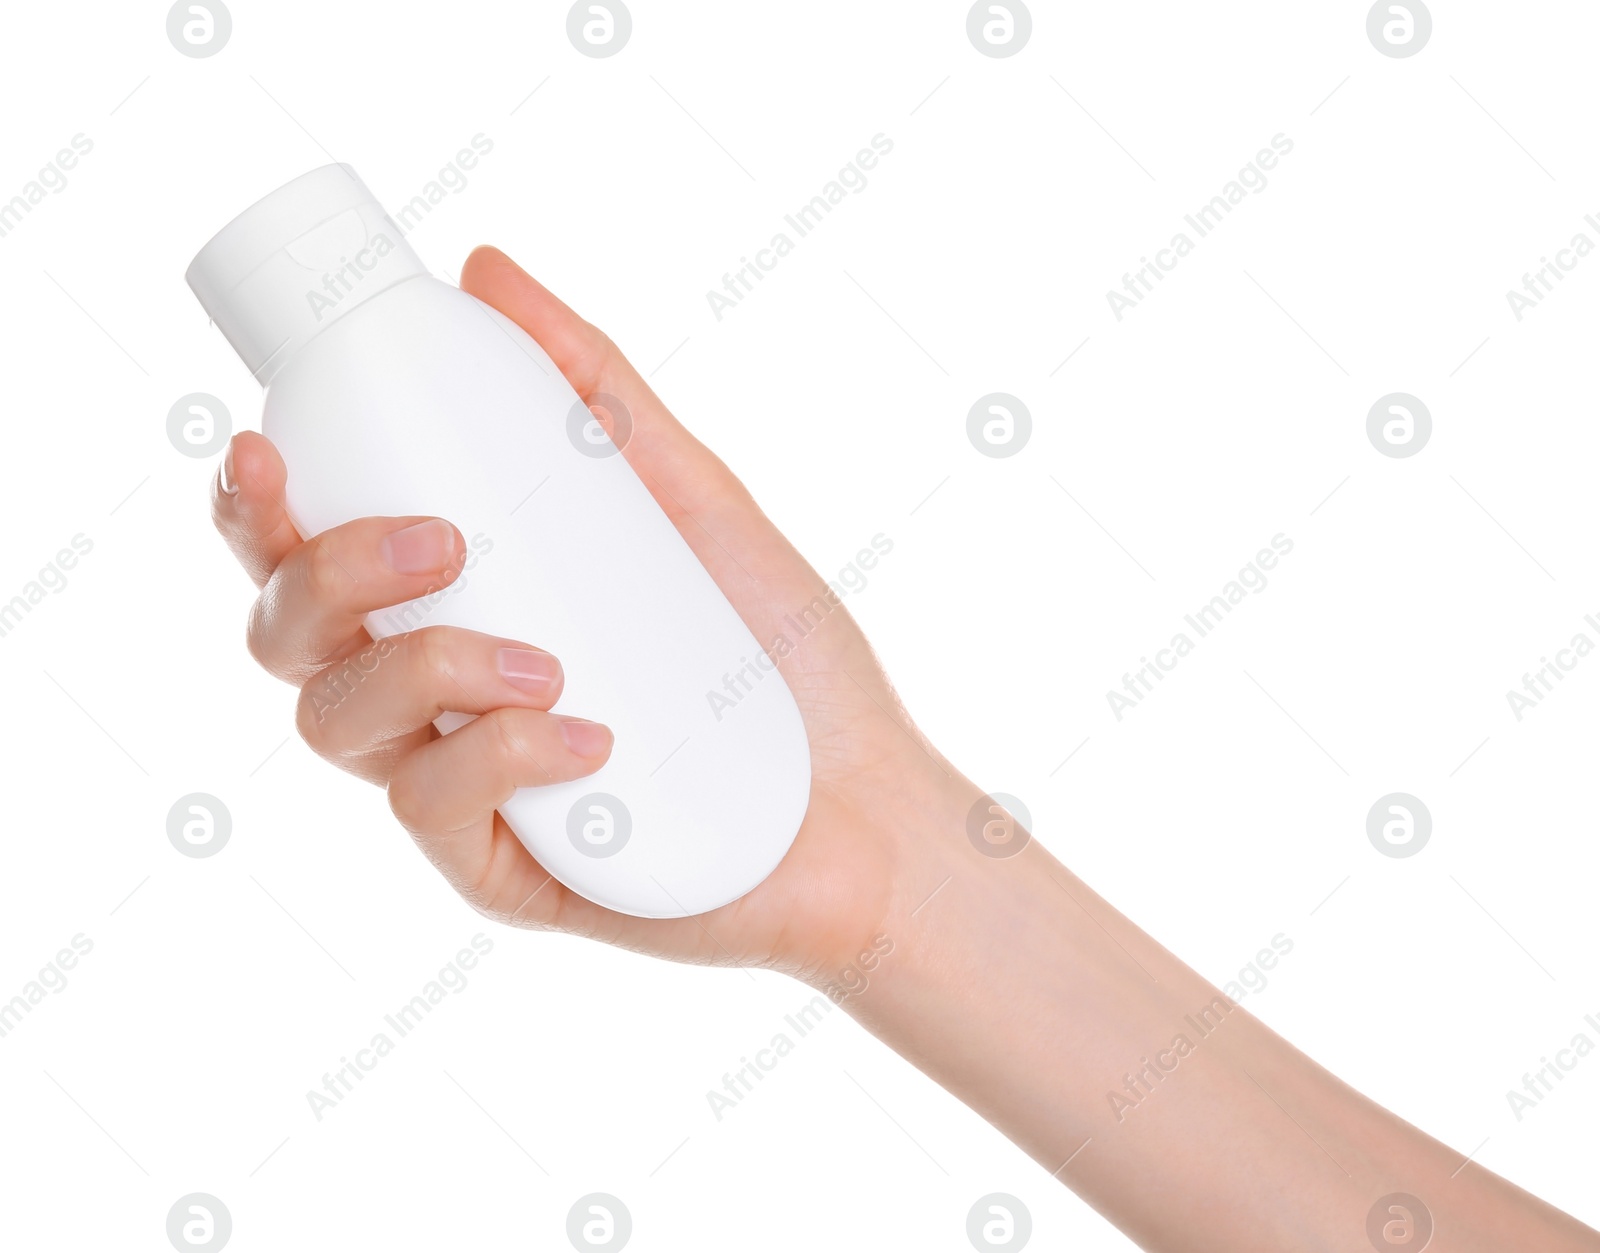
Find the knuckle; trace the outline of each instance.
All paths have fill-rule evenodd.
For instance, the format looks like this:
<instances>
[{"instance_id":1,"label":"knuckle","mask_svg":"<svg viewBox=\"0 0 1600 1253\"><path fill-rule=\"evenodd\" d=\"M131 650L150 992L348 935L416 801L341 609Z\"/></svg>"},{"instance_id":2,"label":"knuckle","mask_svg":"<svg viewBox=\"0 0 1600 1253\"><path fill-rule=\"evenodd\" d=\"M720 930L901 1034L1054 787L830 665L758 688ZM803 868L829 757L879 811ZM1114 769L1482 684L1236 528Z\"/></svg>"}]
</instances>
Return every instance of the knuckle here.
<instances>
[{"instance_id":1,"label":"knuckle","mask_svg":"<svg viewBox=\"0 0 1600 1253\"><path fill-rule=\"evenodd\" d=\"M415 669L428 678L438 678L449 679L455 675L453 637L449 627L429 626L411 632L406 639Z\"/></svg>"},{"instance_id":2,"label":"knuckle","mask_svg":"<svg viewBox=\"0 0 1600 1253\"><path fill-rule=\"evenodd\" d=\"M295 725L300 738L320 757L328 757L329 734L326 719L331 706L321 691L325 686L323 677L319 675L301 689L296 706Z\"/></svg>"},{"instance_id":3,"label":"knuckle","mask_svg":"<svg viewBox=\"0 0 1600 1253\"><path fill-rule=\"evenodd\" d=\"M490 711L482 716L492 730L491 749L496 761L502 768L502 777L508 777L516 773L519 764L534 759L530 750L524 724L527 712L513 707L501 707Z\"/></svg>"},{"instance_id":4,"label":"knuckle","mask_svg":"<svg viewBox=\"0 0 1600 1253\"><path fill-rule=\"evenodd\" d=\"M459 896L479 915L491 920L496 920L493 886L489 879L489 874L486 872L472 877L465 877L458 872L446 875L452 886Z\"/></svg>"},{"instance_id":5,"label":"knuckle","mask_svg":"<svg viewBox=\"0 0 1600 1253\"><path fill-rule=\"evenodd\" d=\"M391 775L387 788L387 798L392 813L403 828L415 834L423 828L424 797L415 769L403 763Z\"/></svg>"},{"instance_id":6,"label":"knuckle","mask_svg":"<svg viewBox=\"0 0 1600 1253\"><path fill-rule=\"evenodd\" d=\"M585 322L586 338L585 350L580 360L582 365L592 374L598 376L606 365L620 357L620 350L608 334L593 324Z\"/></svg>"},{"instance_id":7,"label":"knuckle","mask_svg":"<svg viewBox=\"0 0 1600 1253\"><path fill-rule=\"evenodd\" d=\"M318 755L330 760L337 759L340 742L334 731L333 721L339 709L367 672L366 660L372 649L363 654L355 655L335 663L316 674L301 689L296 708L296 727L301 737Z\"/></svg>"},{"instance_id":8,"label":"knuckle","mask_svg":"<svg viewBox=\"0 0 1600 1253\"><path fill-rule=\"evenodd\" d=\"M266 592L253 602L247 618L245 635L247 650L254 661L270 673L274 672L274 651L271 644L271 615L266 602Z\"/></svg>"},{"instance_id":9,"label":"knuckle","mask_svg":"<svg viewBox=\"0 0 1600 1253\"><path fill-rule=\"evenodd\" d=\"M335 604L342 602L348 594L352 583L351 577L326 544L319 541L313 541L302 547L300 564L302 584L314 601Z\"/></svg>"}]
</instances>

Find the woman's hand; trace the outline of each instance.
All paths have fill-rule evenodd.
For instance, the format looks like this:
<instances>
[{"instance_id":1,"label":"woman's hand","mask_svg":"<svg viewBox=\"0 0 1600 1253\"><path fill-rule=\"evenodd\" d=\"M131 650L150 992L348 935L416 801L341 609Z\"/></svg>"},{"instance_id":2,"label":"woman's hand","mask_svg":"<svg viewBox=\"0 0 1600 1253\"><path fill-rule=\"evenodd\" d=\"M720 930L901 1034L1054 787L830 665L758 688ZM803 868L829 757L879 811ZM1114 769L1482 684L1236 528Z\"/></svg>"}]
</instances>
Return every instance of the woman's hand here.
<instances>
[{"instance_id":1,"label":"woman's hand","mask_svg":"<svg viewBox=\"0 0 1600 1253\"><path fill-rule=\"evenodd\" d=\"M819 576L772 525L731 471L672 416L614 344L496 250L479 247L465 263L461 286L514 320L542 345L581 397L609 394L626 406L634 426L623 453L763 647L772 647L785 616L828 604L820 626L778 661L802 712L811 748L813 781L808 812L794 845L774 874L746 896L700 917L651 921L606 911L550 878L495 811L517 788L569 780L595 771L610 755L611 732L596 724L548 712L562 690L559 662L530 641L500 639L453 627L428 627L375 644L362 625L365 614L439 589L459 574L466 545L447 519L365 517L302 542L284 511L285 465L268 439L248 432L233 439L213 491L213 517L219 529L261 591L249 618L249 649L269 672L301 688L297 729L320 757L386 788L397 817L455 888L483 914L512 924L569 931L678 960L771 966L824 985L849 968L887 918L928 895L939 880L914 868L923 816L954 831L977 792L944 763L911 724L862 633ZM431 721L446 710L483 715L446 737Z\"/></svg>"},{"instance_id":2,"label":"woman's hand","mask_svg":"<svg viewBox=\"0 0 1600 1253\"><path fill-rule=\"evenodd\" d=\"M1356 1094L1210 985L1026 837L999 855L968 840L968 819L982 797L916 733L850 616L837 604L779 665L803 712L814 766L810 807L796 842L775 873L745 897L701 917L646 921L603 910L552 881L494 811L515 788L579 777L606 759L610 732L548 712L560 691L559 667L536 646L438 626L374 645L361 626L364 613L411 599L448 582L465 554L461 535L438 519L360 519L302 544L282 509L285 466L266 439L242 434L233 443L213 500L217 524L262 589L250 621L251 650L270 671L301 687L299 729L323 757L387 787L395 813L460 892L485 913L512 923L568 930L680 960L768 965L852 993L846 1011L1015 1141L1147 1249L1187 1253L1362 1246L1369 1225L1396 1192L1429 1213L1439 1248L1478 1253L1510 1248L1593 1253L1600 1236ZM624 453L759 640L770 646L785 616L817 603L827 586L764 517L733 475L674 420L615 347L498 252L480 248L467 262L462 285L532 333L585 398L604 392L626 404L635 426ZM348 659L376 648L382 656L358 684L341 679ZM483 715L443 738L430 724L445 709Z\"/></svg>"}]
</instances>

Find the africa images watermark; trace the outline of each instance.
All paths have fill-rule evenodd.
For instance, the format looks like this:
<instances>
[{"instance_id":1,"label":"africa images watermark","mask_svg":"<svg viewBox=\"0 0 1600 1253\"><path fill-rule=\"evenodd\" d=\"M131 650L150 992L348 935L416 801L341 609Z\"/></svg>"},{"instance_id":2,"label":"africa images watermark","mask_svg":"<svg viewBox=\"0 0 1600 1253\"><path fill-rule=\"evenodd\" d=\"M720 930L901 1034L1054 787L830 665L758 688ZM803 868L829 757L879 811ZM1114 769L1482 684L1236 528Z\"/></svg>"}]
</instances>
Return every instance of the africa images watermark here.
<instances>
[{"instance_id":1,"label":"africa images watermark","mask_svg":"<svg viewBox=\"0 0 1600 1253\"><path fill-rule=\"evenodd\" d=\"M1266 172L1274 169L1282 158L1294 150L1293 140L1280 132L1272 138L1269 147L1263 148L1209 201L1194 213L1185 215L1184 223L1188 230L1180 230L1174 234L1167 247L1157 250L1155 258L1141 257L1139 269L1124 274L1122 290L1109 289L1105 295L1116 321L1122 321L1126 313L1134 310L1177 265L1195 249L1198 240L1210 234L1252 194L1259 195L1270 184Z\"/></svg>"},{"instance_id":2,"label":"africa images watermark","mask_svg":"<svg viewBox=\"0 0 1600 1253\"><path fill-rule=\"evenodd\" d=\"M1580 230L1572 238L1567 246L1557 250L1553 260L1547 256L1541 257L1541 268L1523 276L1522 290L1511 289L1506 292L1506 299L1515 320L1520 323L1528 312L1538 307L1544 300L1596 247L1595 241L1587 231ZM1584 217L1584 224L1600 236L1600 219L1591 213Z\"/></svg>"},{"instance_id":3,"label":"africa images watermark","mask_svg":"<svg viewBox=\"0 0 1600 1253\"><path fill-rule=\"evenodd\" d=\"M48 594L60 594L68 585L68 573L74 569L81 558L93 550L93 540L81 532L71 538L70 545L60 549L53 559L40 568L35 577L27 582L18 593L0 604L0 637L5 637L15 630L34 608L45 600Z\"/></svg>"},{"instance_id":4,"label":"africa images watermark","mask_svg":"<svg viewBox=\"0 0 1600 1253\"><path fill-rule=\"evenodd\" d=\"M1522 690L1508 689L1505 697L1516 721L1521 722L1527 712L1537 707L1571 671L1575 669L1580 661L1596 649L1595 642L1587 632L1581 630L1574 634L1567 647L1556 650L1554 662L1547 656L1541 657L1541 667L1530 674L1523 674ZM1600 621L1593 613L1584 617L1585 626L1600 634Z\"/></svg>"},{"instance_id":5,"label":"africa images watermark","mask_svg":"<svg viewBox=\"0 0 1600 1253\"><path fill-rule=\"evenodd\" d=\"M705 1093L714 1120L721 1122L725 1112L736 1108L778 1064L785 1057L792 1053L798 1040L809 1034L833 1008L823 996L817 994L794 1014L786 1014L783 1021L788 1029L776 1032L766 1046L757 1050L755 1058L741 1057L741 1065L730 1073L724 1073L722 1090L711 1089Z\"/></svg>"},{"instance_id":6,"label":"africa images watermark","mask_svg":"<svg viewBox=\"0 0 1600 1253\"><path fill-rule=\"evenodd\" d=\"M754 1091L757 1084L776 1068L779 1062L793 1052L798 1041L811 1033L832 1009L846 1000L865 991L869 985L869 976L894 949L893 939L882 933L875 935L838 977L825 983L821 994L814 996L794 1013L784 1015L784 1029L775 1032L766 1045L756 1050L754 1057L742 1056L739 1067L723 1075L721 1089L708 1089L705 1095L713 1118L720 1123L727 1111L734 1109Z\"/></svg>"},{"instance_id":7,"label":"africa images watermark","mask_svg":"<svg viewBox=\"0 0 1600 1253\"><path fill-rule=\"evenodd\" d=\"M776 231L765 247L756 250L754 259L743 255L739 267L730 274L724 274L721 290L707 290L706 297L715 320L720 322L725 314L742 302L778 263L795 249L797 241L811 233L832 211L852 194L860 194L869 184L867 173L894 149L894 141L881 132L871 138L869 147L863 148L800 209L784 217L785 230Z\"/></svg>"},{"instance_id":8,"label":"africa images watermark","mask_svg":"<svg viewBox=\"0 0 1600 1253\"><path fill-rule=\"evenodd\" d=\"M315 686L307 689L311 712L319 723L340 707L365 679L400 647L397 637L422 627L442 602L467 587L467 576L480 558L493 550L494 541L480 532L474 534L464 552L458 576L447 584L431 588L421 596L372 615L387 633L370 647L357 652L317 677Z\"/></svg>"},{"instance_id":9,"label":"africa images watermark","mask_svg":"<svg viewBox=\"0 0 1600 1253\"><path fill-rule=\"evenodd\" d=\"M823 986L823 992L833 1004L839 1005L851 997L864 993L870 985L870 975L877 970L883 959L894 952L894 940L883 932L873 935L869 944L863 947L853 960L839 972L837 978L827 981Z\"/></svg>"},{"instance_id":10,"label":"africa images watermark","mask_svg":"<svg viewBox=\"0 0 1600 1253\"><path fill-rule=\"evenodd\" d=\"M8 1001L0 1004L0 1039L16 1030L24 1018L28 1015L50 995L63 991L68 984L66 972L73 969L81 959L92 951L94 946L92 939L80 932L71 938L69 946L61 948L52 959Z\"/></svg>"},{"instance_id":11,"label":"africa images watermark","mask_svg":"<svg viewBox=\"0 0 1600 1253\"><path fill-rule=\"evenodd\" d=\"M480 132L472 137L469 147L463 148L398 211L387 218L397 237L402 240L450 194L458 194L468 186L467 171L474 169L482 158L493 151L494 141ZM371 233L363 245L342 258L339 268L323 272L320 288L307 289L306 299L314 323L319 323L356 289L368 273L377 269L381 260L395 249L397 243L384 230Z\"/></svg>"},{"instance_id":12,"label":"africa images watermark","mask_svg":"<svg viewBox=\"0 0 1600 1253\"><path fill-rule=\"evenodd\" d=\"M1530 1074L1524 1074L1521 1090L1507 1090L1506 1099L1516 1122L1520 1122L1527 1111L1536 1108L1579 1063L1597 1048L1588 1032L1580 1030L1573 1036L1567 1047L1556 1050L1554 1061L1548 1056L1541 1058L1542 1066ZM1600 1036L1600 1014L1587 1014L1584 1019L1585 1026Z\"/></svg>"},{"instance_id":13,"label":"africa images watermark","mask_svg":"<svg viewBox=\"0 0 1600 1253\"><path fill-rule=\"evenodd\" d=\"M1271 570L1294 549L1293 541L1281 532L1272 537L1269 547L1261 549L1220 592L1194 613L1185 615L1184 622L1195 633L1193 638L1183 629L1174 634L1167 647L1157 651L1153 661L1148 657L1141 657L1141 666L1131 674L1124 674L1122 690L1109 689L1105 695L1115 719L1120 722L1126 713L1137 707L1154 688L1155 684L1166 677L1196 647L1196 640L1206 636L1251 595L1265 591L1269 581L1265 572Z\"/></svg>"},{"instance_id":14,"label":"africa images watermark","mask_svg":"<svg viewBox=\"0 0 1600 1253\"><path fill-rule=\"evenodd\" d=\"M470 948L462 948L419 992L394 1012L383 1016L384 1028L376 1031L365 1047L356 1050L354 1058L341 1057L339 1067L323 1076L322 1090L310 1089L305 1095L315 1120L320 1122L327 1112L337 1107L380 1062L394 1050L397 1041L408 1035L451 995L459 995L470 984L466 973L494 948L493 940L480 932L471 938Z\"/></svg>"},{"instance_id":15,"label":"africa images watermark","mask_svg":"<svg viewBox=\"0 0 1600 1253\"><path fill-rule=\"evenodd\" d=\"M92 139L79 132L70 139L70 146L59 150L53 159L45 164L34 178L25 183L20 192L0 204L0 238L14 231L28 214L51 194L59 194L68 184L67 172L73 170L81 159L92 151L94 146Z\"/></svg>"},{"instance_id":16,"label":"africa images watermark","mask_svg":"<svg viewBox=\"0 0 1600 1253\"><path fill-rule=\"evenodd\" d=\"M494 141L481 132L472 136L469 147L458 150L453 159L440 169L435 177L424 184L423 188L392 216L402 235L408 234L451 194L459 195L468 186L467 172L475 169L481 159L493 151Z\"/></svg>"},{"instance_id":17,"label":"africa images watermark","mask_svg":"<svg viewBox=\"0 0 1600 1253\"><path fill-rule=\"evenodd\" d=\"M868 584L867 573L894 549L893 540L880 532L871 537L870 547L859 550L851 562L801 609L785 615L783 621L794 635L779 634L768 648L758 653L755 659L741 658L740 669L724 675L722 689L709 689L705 694L714 719L718 723L745 698L766 675L772 672L783 659L789 656L837 610L847 595L863 590Z\"/></svg>"},{"instance_id":18,"label":"africa images watermark","mask_svg":"<svg viewBox=\"0 0 1600 1253\"><path fill-rule=\"evenodd\" d=\"M872 971L894 950L894 940L879 931L835 978L822 985L822 994L812 998L795 1012L784 1015L785 1031L776 1031L763 1048L757 1048L754 1058L739 1058L738 1070L722 1076L722 1091L711 1087L706 1092L706 1101L715 1120L722 1122L723 1113L737 1107L794 1049L796 1043L815 1031L823 1016L853 997L867 991Z\"/></svg>"},{"instance_id":19,"label":"africa images watermark","mask_svg":"<svg viewBox=\"0 0 1600 1253\"><path fill-rule=\"evenodd\" d=\"M1293 951L1294 942L1281 931L1272 938L1270 947L1259 950L1254 959L1239 971L1237 978L1226 984L1218 995L1195 1013L1184 1015L1183 1030L1177 1031L1168 1047L1157 1051L1155 1057L1141 1056L1141 1067L1123 1076L1123 1089L1107 1091L1107 1101L1114 1121L1119 1124L1155 1093L1158 1085L1222 1026L1232 1012L1247 995L1264 991L1269 981L1266 972L1275 968L1281 960Z\"/></svg>"}]
</instances>

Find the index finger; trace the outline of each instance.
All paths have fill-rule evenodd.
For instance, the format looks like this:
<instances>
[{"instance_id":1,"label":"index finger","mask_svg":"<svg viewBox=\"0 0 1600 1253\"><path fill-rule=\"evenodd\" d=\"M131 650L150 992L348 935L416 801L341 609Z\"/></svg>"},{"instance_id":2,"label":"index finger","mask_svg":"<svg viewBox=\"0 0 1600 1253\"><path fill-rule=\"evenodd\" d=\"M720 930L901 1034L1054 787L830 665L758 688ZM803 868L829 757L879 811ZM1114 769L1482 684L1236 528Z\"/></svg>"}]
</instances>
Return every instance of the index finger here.
<instances>
[{"instance_id":1,"label":"index finger","mask_svg":"<svg viewBox=\"0 0 1600 1253\"><path fill-rule=\"evenodd\" d=\"M234 555L259 588L264 586L282 559L303 540L288 517L283 497L288 470L274 445L261 434L246 431L232 437L212 487L212 520Z\"/></svg>"}]
</instances>

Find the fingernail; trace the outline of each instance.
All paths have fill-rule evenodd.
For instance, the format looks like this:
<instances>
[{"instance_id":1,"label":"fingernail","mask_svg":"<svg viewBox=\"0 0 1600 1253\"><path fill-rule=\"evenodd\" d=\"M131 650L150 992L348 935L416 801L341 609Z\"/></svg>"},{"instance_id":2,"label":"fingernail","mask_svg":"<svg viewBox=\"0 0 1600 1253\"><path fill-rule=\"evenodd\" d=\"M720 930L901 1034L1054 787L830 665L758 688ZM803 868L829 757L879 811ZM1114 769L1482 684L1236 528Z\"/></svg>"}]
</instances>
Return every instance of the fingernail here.
<instances>
[{"instance_id":1,"label":"fingernail","mask_svg":"<svg viewBox=\"0 0 1600 1253\"><path fill-rule=\"evenodd\" d=\"M223 494L231 497L236 495L239 489L235 475L233 459L234 455L234 448L231 440L225 451L220 470L220 488Z\"/></svg>"},{"instance_id":2,"label":"fingernail","mask_svg":"<svg viewBox=\"0 0 1600 1253\"><path fill-rule=\"evenodd\" d=\"M582 719L566 718L561 723L560 732L569 749L581 757L601 757L608 751L613 739L610 729L602 724Z\"/></svg>"},{"instance_id":3,"label":"fingernail","mask_svg":"<svg viewBox=\"0 0 1600 1253\"><path fill-rule=\"evenodd\" d=\"M387 535L382 542L382 555L393 570L402 574L421 574L443 571L453 548L453 532L449 524L439 519L432 519Z\"/></svg>"},{"instance_id":4,"label":"fingernail","mask_svg":"<svg viewBox=\"0 0 1600 1253\"><path fill-rule=\"evenodd\" d=\"M507 681L524 690L537 695L547 694L556 684L562 673L559 661L551 654L540 650L506 647L498 650L497 665L499 672Z\"/></svg>"}]
</instances>

